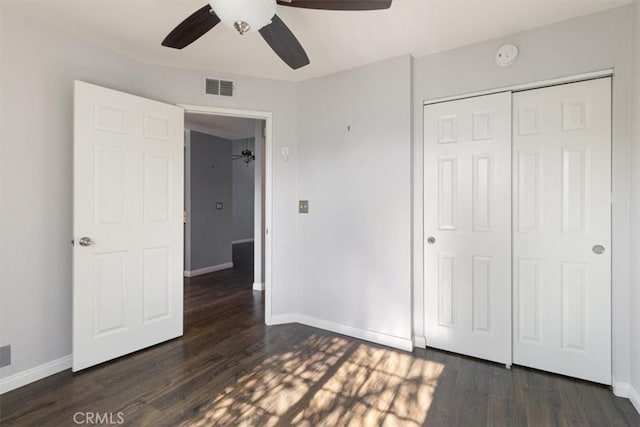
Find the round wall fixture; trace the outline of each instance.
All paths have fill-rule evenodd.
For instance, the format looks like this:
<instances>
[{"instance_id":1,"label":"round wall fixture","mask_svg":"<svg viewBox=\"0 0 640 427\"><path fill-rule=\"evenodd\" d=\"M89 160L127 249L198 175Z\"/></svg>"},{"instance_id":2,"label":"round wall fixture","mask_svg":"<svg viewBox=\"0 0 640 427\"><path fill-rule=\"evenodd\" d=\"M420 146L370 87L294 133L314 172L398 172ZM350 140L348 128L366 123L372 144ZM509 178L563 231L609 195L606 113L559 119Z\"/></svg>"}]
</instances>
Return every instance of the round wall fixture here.
<instances>
[{"instance_id":1,"label":"round wall fixture","mask_svg":"<svg viewBox=\"0 0 640 427\"><path fill-rule=\"evenodd\" d=\"M496 54L495 59L497 65L505 67L510 65L514 63L518 55L519 51L516 45L510 44L505 44L500 48Z\"/></svg>"}]
</instances>

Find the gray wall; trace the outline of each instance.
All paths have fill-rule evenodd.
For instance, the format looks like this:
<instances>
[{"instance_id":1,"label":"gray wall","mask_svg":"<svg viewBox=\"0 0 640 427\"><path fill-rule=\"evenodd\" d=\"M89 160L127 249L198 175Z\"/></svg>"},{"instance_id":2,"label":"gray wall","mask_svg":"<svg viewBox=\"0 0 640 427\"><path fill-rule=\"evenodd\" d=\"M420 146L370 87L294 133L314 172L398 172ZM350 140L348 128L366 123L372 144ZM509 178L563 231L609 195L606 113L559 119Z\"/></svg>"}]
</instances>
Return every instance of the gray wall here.
<instances>
[{"instance_id":1,"label":"gray wall","mask_svg":"<svg viewBox=\"0 0 640 427\"><path fill-rule=\"evenodd\" d=\"M634 58L633 87L634 100L633 105L633 124L632 167L632 213L631 222L632 226L631 247L631 257L632 261L630 310L631 320L631 383L634 394L636 408L640 411L640 2L636 0L634 4L633 22L634 34L634 41L633 54Z\"/></svg>"},{"instance_id":2,"label":"gray wall","mask_svg":"<svg viewBox=\"0 0 640 427\"><path fill-rule=\"evenodd\" d=\"M190 205L188 211L187 220L190 225L190 265L184 268L191 271L220 265L232 262L232 170L231 161L232 145L231 141L202 133L191 131L190 144L187 155L190 161ZM223 209L216 209L216 203L222 203Z\"/></svg>"},{"instance_id":3,"label":"gray wall","mask_svg":"<svg viewBox=\"0 0 640 427\"><path fill-rule=\"evenodd\" d=\"M414 335L424 336L423 317L423 231L422 222L423 190L422 179L423 101L436 98L479 91L611 68L616 68L613 83L613 191L614 195L612 248L613 258L612 272L613 322L613 374L617 382L628 383L630 374L629 321L629 187L631 134L631 93L632 79L630 54L631 50L632 14L630 5L498 39L480 43L438 54L415 59L413 100L414 104L414 199L413 207L414 227L414 305ZM522 52L516 63L506 68L498 67L493 60L498 47L507 42L517 44Z\"/></svg>"},{"instance_id":4,"label":"gray wall","mask_svg":"<svg viewBox=\"0 0 640 427\"><path fill-rule=\"evenodd\" d=\"M298 239L297 250L299 313L312 319L315 324L352 327L396 342L411 339L411 62L410 55L393 59L301 83L298 176L299 198L310 200L310 214L298 215Z\"/></svg>"},{"instance_id":5,"label":"gray wall","mask_svg":"<svg viewBox=\"0 0 640 427\"><path fill-rule=\"evenodd\" d=\"M232 195L233 223L233 241L245 240L254 238L254 191L255 181L254 176L255 172L256 160L247 164L240 160L234 160L232 165L233 183ZM240 154L247 147L255 153L255 138L247 138L240 140L236 140L232 143L233 154Z\"/></svg>"}]
</instances>

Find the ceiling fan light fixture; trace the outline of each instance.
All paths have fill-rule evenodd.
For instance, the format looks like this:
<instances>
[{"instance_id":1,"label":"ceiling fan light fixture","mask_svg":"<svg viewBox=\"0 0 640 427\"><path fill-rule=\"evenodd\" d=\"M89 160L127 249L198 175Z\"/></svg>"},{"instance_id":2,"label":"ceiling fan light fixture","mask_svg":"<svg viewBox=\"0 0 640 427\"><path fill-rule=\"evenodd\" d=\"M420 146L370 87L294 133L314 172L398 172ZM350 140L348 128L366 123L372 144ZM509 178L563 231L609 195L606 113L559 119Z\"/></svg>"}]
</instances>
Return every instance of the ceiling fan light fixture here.
<instances>
[{"instance_id":1,"label":"ceiling fan light fixture","mask_svg":"<svg viewBox=\"0 0 640 427\"><path fill-rule=\"evenodd\" d=\"M251 26L247 23L243 21L239 21L235 22L234 26L238 32L242 35L247 32L251 29Z\"/></svg>"},{"instance_id":2,"label":"ceiling fan light fixture","mask_svg":"<svg viewBox=\"0 0 640 427\"><path fill-rule=\"evenodd\" d=\"M256 31L271 23L271 21L276 12L276 0L209 0L210 5L215 13L223 23L234 28L241 34Z\"/></svg>"}]
</instances>

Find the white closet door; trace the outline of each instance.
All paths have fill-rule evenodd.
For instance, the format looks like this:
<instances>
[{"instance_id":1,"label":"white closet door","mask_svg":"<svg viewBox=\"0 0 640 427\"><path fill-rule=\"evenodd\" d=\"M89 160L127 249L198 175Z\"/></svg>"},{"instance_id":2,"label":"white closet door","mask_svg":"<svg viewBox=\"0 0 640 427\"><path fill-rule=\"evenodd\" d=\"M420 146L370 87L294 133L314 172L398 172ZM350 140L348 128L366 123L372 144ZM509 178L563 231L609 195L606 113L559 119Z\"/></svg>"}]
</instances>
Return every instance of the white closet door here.
<instances>
[{"instance_id":1,"label":"white closet door","mask_svg":"<svg viewBox=\"0 0 640 427\"><path fill-rule=\"evenodd\" d=\"M606 384L611 383L611 153L611 80L607 78L522 92L514 94L514 184L514 363Z\"/></svg>"},{"instance_id":2,"label":"white closet door","mask_svg":"<svg viewBox=\"0 0 640 427\"><path fill-rule=\"evenodd\" d=\"M425 253L425 325L427 346L433 347L507 364L511 362L511 92L496 94L424 106L425 171L424 175Z\"/></svg>"}]
</instances>

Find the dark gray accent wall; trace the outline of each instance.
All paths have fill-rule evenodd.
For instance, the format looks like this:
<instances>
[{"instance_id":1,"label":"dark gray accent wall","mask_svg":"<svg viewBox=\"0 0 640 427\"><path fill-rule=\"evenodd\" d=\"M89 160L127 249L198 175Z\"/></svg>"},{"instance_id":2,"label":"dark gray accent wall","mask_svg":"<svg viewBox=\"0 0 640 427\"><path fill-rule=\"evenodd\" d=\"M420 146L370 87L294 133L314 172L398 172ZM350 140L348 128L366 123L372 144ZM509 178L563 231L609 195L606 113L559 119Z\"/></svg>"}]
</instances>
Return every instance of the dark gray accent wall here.
<instances>
[{"instance_id":1,"label":"dark gray accent wall","mask_svg":"<svg viewBox=\"0 0 640 427\"><path fill-rule=\"evenodd\" d=\"M190 223L191 261L185 268L191 271L232 262L232 142L228 140L193 131L191 131L190 146L190 211L188 217ZM222 209L216 209L216 203L222 203Z\"/></svg>"},{"instance_id":2,"label":"dark gray accent wall","mask_svg":"<svg viewBox=\"0 0 640 427\"><path fill-rule=\"evenodd\" d=\"M234 160L232 169L233 181L232 203L233 205L233 241L245 240L254 238L254 193L255 181L254 177L255 171L256 161L252 161L248 165L241 160ZM248 148L256 153L254 138L246 138L233 141L233 155L240 155L244 149Z\"/></svg>"}]
</instances>

